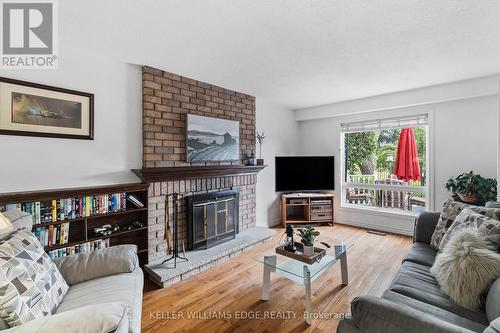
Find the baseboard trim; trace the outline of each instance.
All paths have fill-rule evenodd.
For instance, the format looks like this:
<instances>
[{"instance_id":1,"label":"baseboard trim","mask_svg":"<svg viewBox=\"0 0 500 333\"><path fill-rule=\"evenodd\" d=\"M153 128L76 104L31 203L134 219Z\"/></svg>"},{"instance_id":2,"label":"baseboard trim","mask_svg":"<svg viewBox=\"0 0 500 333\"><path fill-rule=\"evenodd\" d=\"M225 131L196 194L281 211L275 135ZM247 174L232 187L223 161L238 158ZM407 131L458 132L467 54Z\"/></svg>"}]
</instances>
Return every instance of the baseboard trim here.
<instances>
[{"instance_id":1,"label":"baseboard trim","mask_svg":"<svg viewBox=\"0 0 500 333\"><path fill-rule=\"evenodd\" d=\"M413 224L409 229L405 229L392 227L382 226L377 224L368 223L342 218L335 217L335 223L354 226L369 229L386 232L404 235L413 236ZM268 227L273 227L281 225L281 219L277 219L273 221Z\"/></svg>"},{"instance_id":2,"label":"baseboard trim","mask_svg":"<svg viewBox=\"0 0 500 333\"><path fill-rule=\"evenodd\" d=\"M277 219L270 221L270 224L269 222L268 227L275 227L282 224L281 218L277 218Z\"/></svg>"},{"instance_id":3,"label":"baseboard trim","mask_svg":"<svg viewBox=\"0 0 500 333\"><path fill-rule=\"evenodd\" d=\"M387 232L404 235L411 236L413 236L413 227L412 225L410 230L400 228L383 226L376 224L369 223L356 221L348 219L340 218L335 218L335 222L341 224L342 224L370 229L380 231Z\"/></svg>"}]
</instances>

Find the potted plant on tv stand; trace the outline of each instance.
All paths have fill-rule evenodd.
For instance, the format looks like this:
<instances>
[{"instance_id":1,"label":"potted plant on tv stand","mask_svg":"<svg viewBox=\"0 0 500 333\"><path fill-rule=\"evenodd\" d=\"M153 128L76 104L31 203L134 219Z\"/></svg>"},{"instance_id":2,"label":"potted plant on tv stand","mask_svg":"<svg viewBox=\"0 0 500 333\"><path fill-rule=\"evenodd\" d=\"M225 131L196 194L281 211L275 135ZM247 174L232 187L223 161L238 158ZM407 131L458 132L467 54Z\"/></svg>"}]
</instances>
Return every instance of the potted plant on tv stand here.
<instances>
[{"instance_id":1,"label":"potted plant on tv stand","mask_svg":"<svg viewBox=\"0 0 500 333\"><path fill-rule=\"evenodd\" d=\"M309 226L302 229L298 229L299 234L301 238L301 242L303 245L303 249L304 247L303 253L305 256L309 256L309 257L314 255L314 246L315 238L320 235L320 232L316 230L312 227Z\"/></svg>"}]
</instances>

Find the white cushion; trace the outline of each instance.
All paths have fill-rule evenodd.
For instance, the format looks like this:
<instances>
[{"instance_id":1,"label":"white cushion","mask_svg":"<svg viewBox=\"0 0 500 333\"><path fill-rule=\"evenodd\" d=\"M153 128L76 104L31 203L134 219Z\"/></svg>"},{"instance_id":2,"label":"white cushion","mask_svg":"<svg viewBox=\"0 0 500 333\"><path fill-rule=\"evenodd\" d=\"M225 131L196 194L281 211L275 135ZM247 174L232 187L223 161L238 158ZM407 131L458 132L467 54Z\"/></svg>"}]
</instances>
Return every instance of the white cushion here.
<instances>
[{"instance_id":1,"label":"white cushion","mask_svg":"<svg viewBox=\"0 0 500 333\"><path fill-rule=\"evenodd\" d=\"M104 303L83 307L32 321L23 325L12 328L2 332L9 333L70 333L107 333L111 332L120 333L128 333L127 305L119 303Z\"/></svg>"}]
</instances>

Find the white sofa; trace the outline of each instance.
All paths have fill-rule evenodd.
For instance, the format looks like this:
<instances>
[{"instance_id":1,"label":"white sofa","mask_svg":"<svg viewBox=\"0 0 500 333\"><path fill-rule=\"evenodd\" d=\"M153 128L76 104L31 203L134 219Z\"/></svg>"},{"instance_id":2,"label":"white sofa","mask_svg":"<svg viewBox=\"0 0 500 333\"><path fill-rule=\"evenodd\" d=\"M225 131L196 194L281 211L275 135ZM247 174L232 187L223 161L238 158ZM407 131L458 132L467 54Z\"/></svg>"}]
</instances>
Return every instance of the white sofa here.
<instances>
[{"instance_id":1,"label":"white sofa","mask_svg":"<svg viewBox=\"0 0 500 333\"><path fill-rule=\"evenodd\" d=\"M143 272L138 264L137 249L136 245L122 245L91 252L78 254L54 260L70 288L53 314L39 324L46 328L51 327L65 327L64 332L71 333L67 320L76 316L81 321L91 324L96 316L103 321L118 320L122 317L128 320L123 319L119 325L116 323L114 332L121 333L139 333L141 329L142 298L144 279ZM30 231L32 227L32 220L31 215L17 211L3 213L12 222L15 231L23 227ZM0 330L8 330L5 332L23 332L33 330L37 323L29 323L9 329L6 323L0 319ZM21 328L27 324L31 325L29 330ZM85 320L86 313L88 314L90 322ZM68 316L72 310L74 315Z\"/></svg>"}]
</instances>

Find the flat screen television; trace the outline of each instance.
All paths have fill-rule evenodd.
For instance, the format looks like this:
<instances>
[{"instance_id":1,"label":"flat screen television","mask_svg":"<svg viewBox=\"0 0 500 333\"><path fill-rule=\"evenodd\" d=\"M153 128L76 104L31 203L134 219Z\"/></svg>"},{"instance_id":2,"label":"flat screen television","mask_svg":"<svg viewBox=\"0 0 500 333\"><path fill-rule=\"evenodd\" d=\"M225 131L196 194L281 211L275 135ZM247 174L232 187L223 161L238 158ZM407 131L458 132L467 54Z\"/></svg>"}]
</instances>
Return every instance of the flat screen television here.
<instances>
[{"instance_id":1,"label":"flat screen television","mask_svg":"<svg viewBox=\"0 0 500 333\"><path fill-rule=\"evenodd\" d=\"M307 191L334 190L335 186L334 181L334 156L289 156L275 157L275 158L275 190L278 192Z\"/></svg>"}]
</instances>

